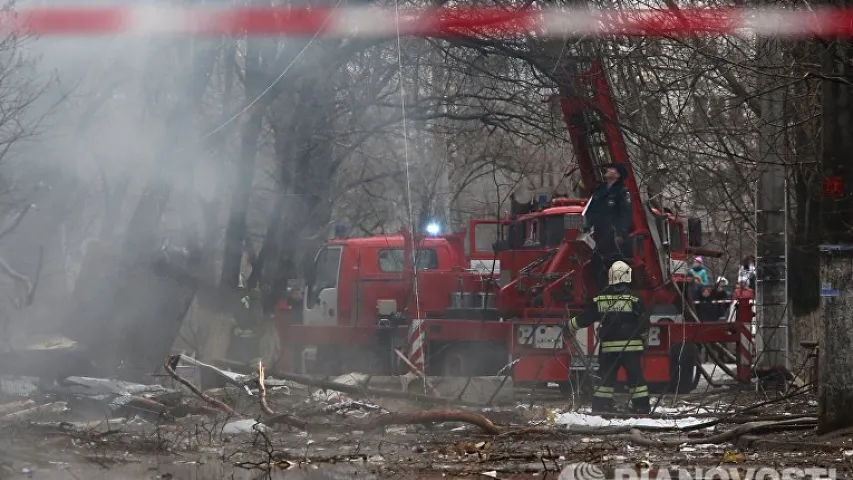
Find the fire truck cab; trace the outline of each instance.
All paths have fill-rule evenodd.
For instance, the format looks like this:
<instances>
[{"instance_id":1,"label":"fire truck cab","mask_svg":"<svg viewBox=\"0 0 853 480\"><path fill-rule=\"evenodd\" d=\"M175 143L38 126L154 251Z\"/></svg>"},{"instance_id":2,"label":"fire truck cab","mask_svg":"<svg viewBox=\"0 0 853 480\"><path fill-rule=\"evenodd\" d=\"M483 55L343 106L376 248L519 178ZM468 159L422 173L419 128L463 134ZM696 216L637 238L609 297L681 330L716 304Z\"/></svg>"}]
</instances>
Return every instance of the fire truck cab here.
<instances>
[{"instance_id":1,"label":"fire truck cab","mask_svg":"<svg viewBox=\"0 0 853 480\"><path fill-rule=\"evenodd\" d=\"M427 237L419 241L412 255L403 235L385 235L365 238L334 239L317 253L312 271L308 278L304 300L304 325L358 326L363 323L374 324L383 316L388 317L402 313L410 299L415 293L405 280L409 277L405 265L412 264L420 272L449 272L465 268L465 261L446 238ZM436 302L434 296L428 295L420 299L426 309L437 309L446 308L445 302Z\"/></svg>"},{"instance_id":2,"label":"fire truck cab","mask_svg":"<svg viewBox=\"0 0 853 480\"><path fill-rule=\"evenodd\" d=\"M292 325L281 319L278 323L284 353L279 368L310 373L339 373L347 371L359 371L390 374L399 372L399 360L393 350L407 351L407 327L413 318L445 318L449 315L474 310L464 308L479 301L485 305L494 301L494 295L485 294L492 275L490 263L493 253L482 249L484 239L495 238L497 221L473 221L469 231L450 235L414 237L406 232L362 238L334 238L321 248L315 257L312 269L307 275L301 325ZM475 233L483 234L478 241ZM499 360L505 363L505 356Z\"/></svg>"}]
</instances>

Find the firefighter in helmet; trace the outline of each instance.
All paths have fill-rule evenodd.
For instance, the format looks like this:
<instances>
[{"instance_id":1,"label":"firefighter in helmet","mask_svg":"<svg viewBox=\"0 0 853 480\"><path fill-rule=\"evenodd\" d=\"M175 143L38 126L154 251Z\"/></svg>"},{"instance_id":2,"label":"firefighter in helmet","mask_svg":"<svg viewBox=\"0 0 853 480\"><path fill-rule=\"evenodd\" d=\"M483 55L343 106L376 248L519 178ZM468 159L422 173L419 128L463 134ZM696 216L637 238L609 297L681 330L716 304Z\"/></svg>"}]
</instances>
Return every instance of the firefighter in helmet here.
<instances>
[{"instance_id":1,"label":"firefighter in helmet","mask_svg":"<svg viewBox=\"0 0 853 480\"><path fill-rule=\"evenodd\" d=\"M578 330L591 326L597 321L601 322L600 330L599 376L602 383L595 388L592 406L593 412L611 412L614 406L613 393L619 368L624 367L631 396L632 412L647 415L650 411L649 391L644 378L641 361L644 350L644 345L649 326L649 320L642 302L638 295L631 289L632 272L630 267L622 261L615 261L608 271L608 286L597 296L593 298L585 311L571 319L569 325L569 334L574 335Z\"/></svg>"},{"instance_id":2,"label":"firefighter in helmet","mask_svg":"<svg viewBox=\"0 0 853 480\"><path fill-rule=\"evenodd\" d=\"M610 264L618 260L626 260L631 258L632 254L628 236L633 228L632 201L630 192L623 182L627 176L627 171L623 165L615 164L609 164L603 167L603 182L594 190L585 214L585 231L593 230L596 244L595 254L593 258L594 268L600 289L604 287L606 274Z\"/></svg>"}]
</instances>

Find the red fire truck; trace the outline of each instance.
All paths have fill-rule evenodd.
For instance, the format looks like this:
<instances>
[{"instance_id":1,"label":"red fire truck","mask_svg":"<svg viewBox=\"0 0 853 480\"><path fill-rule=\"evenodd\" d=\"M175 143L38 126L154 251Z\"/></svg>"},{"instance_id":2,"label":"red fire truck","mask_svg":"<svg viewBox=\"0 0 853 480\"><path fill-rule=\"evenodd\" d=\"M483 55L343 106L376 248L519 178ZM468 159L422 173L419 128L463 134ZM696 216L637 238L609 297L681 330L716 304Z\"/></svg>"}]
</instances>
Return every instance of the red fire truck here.
<instances>
[{"instance_id":1,"label":"red fire truck","mask_svg":"<svg viewBox=\"0 0 853 480\"><path fill-rule=\"evenodd\" d=\"M307 283L302 325L278 323L282 345L281 370L308 373L338 374L356 371L377 374L399 374L410 368L395 351L406 353L409 361L428 375L511 375L516 384L554 382L566 387L590 366L588 355L597 345L594 328L580 331L576 340L563 338L563 325L595 294L589 262L593 251L581 234L586 199L543 198L532 212L512 212L508 219L472 221L467 231L441 236L401 234L359 238L337 238L328 242L317 255ZM600 178L602 164L621 163L629 172L625 183L632 195L634 256L631 261L635 286L651 309L652 323L643 367L652 390L687 392L696 386L699 349L707 343L733 343L738 347L738 380L749 381L752 361L751 308L747 302L739 306L735 322L698 324L689 302L684 301L682 266L690 254L715 255L698 248L701 227L674 214L660 211L641 199L624 140L616 122L616 112L601 64L594 61L589 70L575 78L575 92L564 94L561 103L587 197Z\"/></svg>"}]
</instances>

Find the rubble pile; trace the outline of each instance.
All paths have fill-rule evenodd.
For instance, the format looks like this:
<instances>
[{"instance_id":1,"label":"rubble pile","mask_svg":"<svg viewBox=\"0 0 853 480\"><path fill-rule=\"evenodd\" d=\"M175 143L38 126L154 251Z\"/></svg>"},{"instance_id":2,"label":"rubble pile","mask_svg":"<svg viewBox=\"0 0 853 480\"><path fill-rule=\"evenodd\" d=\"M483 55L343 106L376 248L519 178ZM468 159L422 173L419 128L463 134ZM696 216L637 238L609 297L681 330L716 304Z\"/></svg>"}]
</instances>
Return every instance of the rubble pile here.
<instances>
[{"instance_id":1,"label":"rubble pile","mask_svg":"<svg viewBox=\"0 0 853 480\"><path fill-rule=\"evenodd\" d=\"M797 397L796 408L784 399L757 400L754 394L735 402L738 393L729 392L729 401L708 401L726 394L722 391L658 402L655 414L640 419L630 415L593 416L584 408L567 408L566 400L543 400L532 397L506 406L473 406L465 401L369 387L369 377L355 373L332 379L311 379L294 375L267 376L261 367L256 374L237 373L176 354L164 366L165 373L144 384L83 376L68 376L53 380L16 376L0 376L0 429L17 432L36 432L67 440L63 447L103 466L144 462L145 454L171 458L172 464L222 464L246 470L313 469L356 465L360 473L430 472L448 475L478 474L503 479L509 473L543 474L580 461L599 465L632 463L655 466L670 461L746 463L764 458L756 448L770 433L813 435L814 403L808 395ZM849 463L853 446L842 444L826 453ZM215 378L220 385L202 390L200 377ZM34 470L28 465L16 471Z\"/></svg>"}]
</instances>

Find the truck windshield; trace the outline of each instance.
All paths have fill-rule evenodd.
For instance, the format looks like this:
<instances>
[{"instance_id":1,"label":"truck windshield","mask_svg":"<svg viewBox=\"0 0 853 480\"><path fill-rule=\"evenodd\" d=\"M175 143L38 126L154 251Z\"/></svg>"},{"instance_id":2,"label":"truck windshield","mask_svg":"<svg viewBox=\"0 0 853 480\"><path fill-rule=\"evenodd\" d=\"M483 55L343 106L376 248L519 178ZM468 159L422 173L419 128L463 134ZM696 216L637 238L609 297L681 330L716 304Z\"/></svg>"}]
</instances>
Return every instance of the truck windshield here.
<instances>
[{"instance_id":1,"label":"truck windshield","mask_svg":"<svg viewBox=\"0 0 853 480\"><path fill-rule=\"evenodd\" d=\"M561 215L554 215L542 218L543 226L541 230L541 241L544 247L553 248L559 246L564 238L566 230L579 230L583 228L583 217L578 214L565 214Z\"/></svg>"},{"instance_id":2,"label":"truck windshield","mask_svg":"<svg viewBox=\"0 0 853 480\"><path fill-rule=\"evenodd\" d=\"M403 271L404 259L404 249L383 249L379 251L378 257L379 267L382 272L389 273L398 273ZM437 253L434 249L417 249L415 256L415 263L419 270L430 269L439 269Z\"/></svg>"},{"instance_id":3,"label":"truck windshield","mask_svg":"<svg viewBox=\"0 0 853 480\"><path fill-rule=\"evenodd\" d=\"M555 247L559 246L565 236L564 215L552 215L541 219L542 228L540 230L540 244L544 247Z\"/></svg>"}]
</instances>

